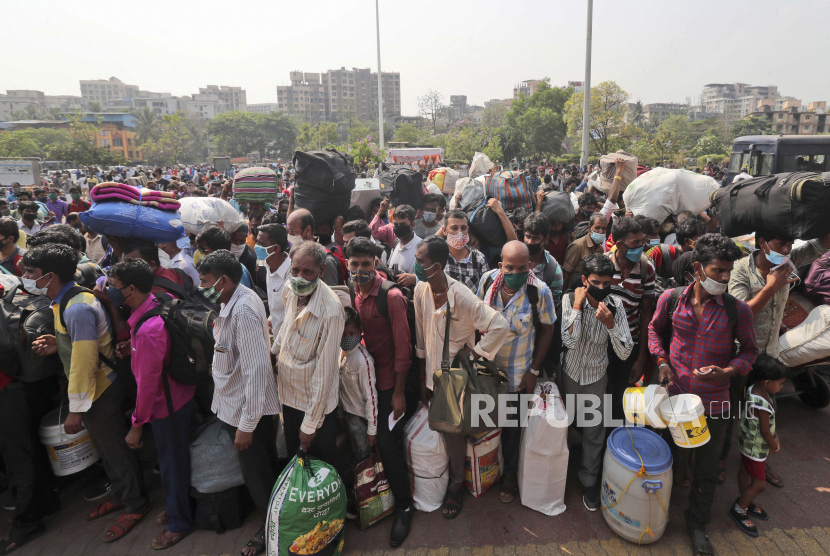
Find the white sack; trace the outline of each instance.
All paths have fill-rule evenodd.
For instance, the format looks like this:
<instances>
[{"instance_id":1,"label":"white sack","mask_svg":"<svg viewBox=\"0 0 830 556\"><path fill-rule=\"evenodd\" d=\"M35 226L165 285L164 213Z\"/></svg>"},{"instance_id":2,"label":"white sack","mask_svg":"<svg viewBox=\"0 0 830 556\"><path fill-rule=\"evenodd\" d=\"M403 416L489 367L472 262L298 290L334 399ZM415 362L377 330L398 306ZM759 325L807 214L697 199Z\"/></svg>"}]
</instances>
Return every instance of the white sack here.
<instances>
[{"instance_id":1,"label":"white sack","mask_svg":"<svg viewBox=\"0 0 830 556\"><path fill-rule=\"evenodd\" d=\"M485 153L476 152L472 160L468 173L469 177L474 178L487 174L496 166Z\"/></svg>"},{"instance_id":2,"label":"white sack","mask_svg":"<svg viewBox=\"0 0 830 556\"><path fill-rule=\"evenodd\" d=\"M718 190L720 186L714 178L685 170L658 167L641 175L630 184L623 194L623 198L626 208L635 215L644 215L662 222L671 214L678 214L686 209L698 214L712 206L709 198L711 193Z\"/></svg>"},{"instance_id":3,"label":"white sack","mask_svg":"<svg viewBox=\"0 0 830 556\"><path fill-rule=\"evenodd\" d=\"M404 430L405 440L406 461L412 487L412 497L415 508L420 511L429 512L439 509L442 505L449 482L449 458L442 434L430 429L428 421L428 408L421 405L408 422Z\"/></svg>"},{"instance_id":4,"label":"white sack","mask_svg":"<svg viewBox=\"0 0 830 556\"><path fill-rule=\"evenodd\" d=\"M801 324L782 335L779 340L780 350L779 359L789 367L796 367L817 360L830 357L830 306L822 305L812 310L805 321Z\"/></svg>"},{"instance_id":5,"label":"white sack","mask_svg":"<svg viewBox=\"0 0 830 556\"><path fill-rule=\"evenodd\" d=\"M221 220L226 224L226 230L230 227L236 228L243 219L238 211L226 201L212 197L186 197L180 200L181 205L180 212L182 222L187 234L197 235L206 229L214 225Z\"/></svg>"}]
</instances>

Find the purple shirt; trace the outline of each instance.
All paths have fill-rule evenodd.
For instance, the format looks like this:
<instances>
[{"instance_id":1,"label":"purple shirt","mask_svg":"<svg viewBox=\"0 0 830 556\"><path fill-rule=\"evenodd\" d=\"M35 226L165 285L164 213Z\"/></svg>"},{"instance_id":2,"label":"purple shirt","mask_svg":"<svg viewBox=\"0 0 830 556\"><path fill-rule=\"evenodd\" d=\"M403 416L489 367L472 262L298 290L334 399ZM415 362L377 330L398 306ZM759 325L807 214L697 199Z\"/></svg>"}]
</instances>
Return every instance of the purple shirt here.
<instances>
[{"instance_id":1,"label":"purple shirt","mask_svg":"<svg viewBox=\"0 0 830 556\"><path fill-rule=\"evenodd\" d=\"M55 214L55 219L57 223L63 222L68 213L68 206L66 202L60 199L56 199L55 201L47 201L46 205L47 209Z\"/></svg>"},{"instance_id":2,"label":"purple shirt","mask_svg":"<svg viewBox=\"0 0 830 556\"><path fill-rule=\"evenodd\" d=\"M133 424L137 426L155 420L167 417L168 413L162 378L162 368L169 366L171 355L171 338L160 316L150 318L142 324L137 335L135 333L135 326L144 314L158 303L152 294L139 308L133 311L127 322L131 329L131 366L136 379L137 387L136 405L132 419ZM193 398L196 385L182 385L168 376L171 398L175 412Z\"/></svg>"}]
</instances>

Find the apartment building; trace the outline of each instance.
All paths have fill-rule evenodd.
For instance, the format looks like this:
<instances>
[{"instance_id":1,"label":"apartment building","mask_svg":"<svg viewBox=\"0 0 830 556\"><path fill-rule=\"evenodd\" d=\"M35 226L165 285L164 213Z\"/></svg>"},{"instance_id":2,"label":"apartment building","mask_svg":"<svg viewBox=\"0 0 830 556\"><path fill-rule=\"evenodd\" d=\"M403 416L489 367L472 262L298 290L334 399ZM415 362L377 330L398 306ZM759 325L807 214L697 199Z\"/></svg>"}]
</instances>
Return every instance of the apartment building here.
<instances>
[{"instance_id":1,"label":"apartment building","mask_svg":"<svg viewBox=\"0 0 830 556\"><path fill-rule=\"evenodd\" d=\"M789 100L782 103L780 110L774 110L770 104L760 104L750 116L766 118L772 125L773 131L788 135L812 135L830 132L830 116L827 112L826 101L812 102L803 108L800 100Z\"/></svg>"},{"instance_id":2,"label":"apartment building","mask_svg":"<svg viewBox=\"0 0 830 556\"><path fill-rule=\"evenodd\" d=\"M542 82L542 80L528 80L518 83L513 89L513 98L518 99L520 94L524 94L526 97L530 97L534 93L538 87Z\"/></svg>"},{"instance_id":3,"label":"apartment building","mask_svg":"<svg viewBox=\"0 0 830 556\"><path fill-rule=\"evenodd\" d=\"M278 111L278 103L260 103L256 104L247 104L247 113L273 113Z\"/></svg>"},{"instance_id":4,"label":"apartment building","mask_svg":"<svg viewBox=\"0 0 830 556\"><path fill-rule=\"evenodd\" d=\"M278 99L277 106L278 110L293 115L298 115L305 121L312 124L327 120L327 99L319 73L306 73L299 71L291 71L290 76L291 85L277 87L277 95Z\"/></svg>"},{"instance_id":5,"label":"apartment building","mask_svg":"<svg viewBox=\"0 0 830 556\"><path fill-rule=\"evenodd\" d=\"M42 110L46 108L46 100L43 92L32 90L7 90L5 95L0 94L0 121L9 121L13 120L12 113L16 111L23 111L29 106L35 106L38 110Z\"/></svg>"},{"instance_id":6,"label":"apartment building","mask_svg":"<svg viewBox=\"0 0 830 556\"><path fill-rule=\"evenodd\" d=\"M745 117L754 111L759 100L778 98L778 87L773 85L763 86L754 86L742 83L727 84L713 83L704 86L701 96L701 105L705 107L707 113L723 114L728 113L737 118Z\"/></svg>"},{"instance_id":7,"label":"apartment building","mask_svg":"<svg viewBox=\"0 0 830 556\"><path fill-rule=\"evenodd\" d=\"M85 106L89 106L93 102L99 103L105 110L109 108L132 108L131 99L141 96L139 86L126 84L116 77L111 77L107 80L80 80L80 85L82 101Z\"/></svg>"},{"instance_id":8,"label":"apartment building","mask_svg":"<svg viewBox=\"0 0 830 556\"><path fill-rule=\"evenodd\" d=\"M84 108L83 98L79 96L67 95L45 95L45 101L47 109L56 109L62 112L72 112L76 110L83 110Z\"/></svg>"},{"instance_id":9,"label":"apartment building","mask_svg":"<svg viewBox=\"0 0 830 556\"><path fill-rule=\"evenodd\" d=\"M247 112L247 103L246 90L240 87L208 85L204 88L199 88L199 95L214 95L219 99L221 106L219 112L232 111L238 111Z\"/></svg>"}]
</instances>

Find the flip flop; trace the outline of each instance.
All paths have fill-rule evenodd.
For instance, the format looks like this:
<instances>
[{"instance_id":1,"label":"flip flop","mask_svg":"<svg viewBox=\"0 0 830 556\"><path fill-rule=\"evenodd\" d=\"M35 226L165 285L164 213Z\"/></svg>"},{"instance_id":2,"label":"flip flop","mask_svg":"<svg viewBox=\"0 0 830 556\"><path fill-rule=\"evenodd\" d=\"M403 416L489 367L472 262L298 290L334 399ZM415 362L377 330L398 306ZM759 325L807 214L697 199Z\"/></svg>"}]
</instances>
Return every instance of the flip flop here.
<instances>
[{"instance_id":1,"label":"flip flop","mask_svg":"<svg viewBox=\"0 0 830 556\"><path fill-rule=\"evenodd\" d=\"M453 490L448 489L445 495L444 502L442 508L442 517L449 520L456 518L460 513L463 506L463 487L456 492L451 491ZM451 513L443 513L445 509Z\"/></svg>"},{"instance_id":2,"label":"flip flop","mask_svg":"<svg viewBox=\"0 0 830 556\"><path fill-rule=\"evenodd\" d=\"M165 529L157 538L152 541L151 546L154 550L163 550L171 547L176 544L188 535L190 531L179 533L173 533ZM168 534L170 536L164 536Z\"/></svg>"},{"instance_id":3,"label":"flip flop","mask_svg":"<svg viewBox=\"0 0 830 556\"><path fill-rule=\"evenodd\" d=\"M9 539L0 540L0 555L10 554L30 542L45 534L46 530L45 526L42 522L36 529L21 538L17 539L7 538ZM16 545L10 549L8 547L12 544Z\"/></svg>"},{"instance_id":4,"label":"flip flop","mask_svg":"<svg viewBox=\"0 0 830 556\"><path fill-rule=\"evenodd\" d=\"M502 503L510 503L514 500L518 491L517 476L510 474L505 474L501 480L500 499Z\"/></svg>"},{"instance_id":5,"label":"flip flop","mask_svg":"<svg viewBox=\"0 0 830 556\"><path fill-rule=\"evenodd\" d=\"M255 535L253 539L246 544L245 548L255 548L253 555L247 555L250 556L258 556L265 552L265 532L263 528ZM241 552L242 556L245 556L244 553Z\"/></svg>"},{"instance_id":6,"label":"flip flop","mask_svg":"<svg viewBox=\"0 0 830 556\"><path fill-rule=\"evenodd\" d=\"M113 504L109 499L97 506L95 510L86 515L86 519L89 521L93 521L117 511L123 508L123 505L119 505Z\"/></svg>"}]
</instances>

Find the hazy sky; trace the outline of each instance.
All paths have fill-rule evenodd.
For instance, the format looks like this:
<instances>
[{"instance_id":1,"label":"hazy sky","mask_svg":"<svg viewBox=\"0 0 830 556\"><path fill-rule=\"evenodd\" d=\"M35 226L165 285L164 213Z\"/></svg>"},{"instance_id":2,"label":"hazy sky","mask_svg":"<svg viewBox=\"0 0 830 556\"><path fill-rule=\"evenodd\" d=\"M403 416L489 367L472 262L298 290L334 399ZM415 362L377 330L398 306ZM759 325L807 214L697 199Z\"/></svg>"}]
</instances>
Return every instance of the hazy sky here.
<instances>
[{"instance_id":1,"label":"hazy sky","mask_svg":"<svg viewBox=\"0 0 830 556\"><path fill-rule=\"evenodd\" d=\"M377 68L374 0L307 1L257 0L214 2L187 0L100 1L5 0L0 15L0 49L6 70L0 73L0 89L37 89L49 94L80 94L79 79L105 79L113 76L146 90L186 95L208 84L243 86L249 103L276 102L276 86L289 84L289 71L319 72L342 67ZM688 96L697 97L705 83L736 82L778 85L780 92L805 101L830 100L830 72L825 68L830 39L824 30L830 14L830 0L805 0L796 4L774 0L633 0L625 1L595 0L594 8L592 84L612 79L642 102L682 102ZM442 93L447 103L451 94L466 94L470 104L512 96L512 87L521 80L550 77L553 85L565 85L568 80L584 80L586 0L380 0L382 69L401 73L403 115L417 114L417 97L432 88Z\"/></svg>"}]
</instances>

